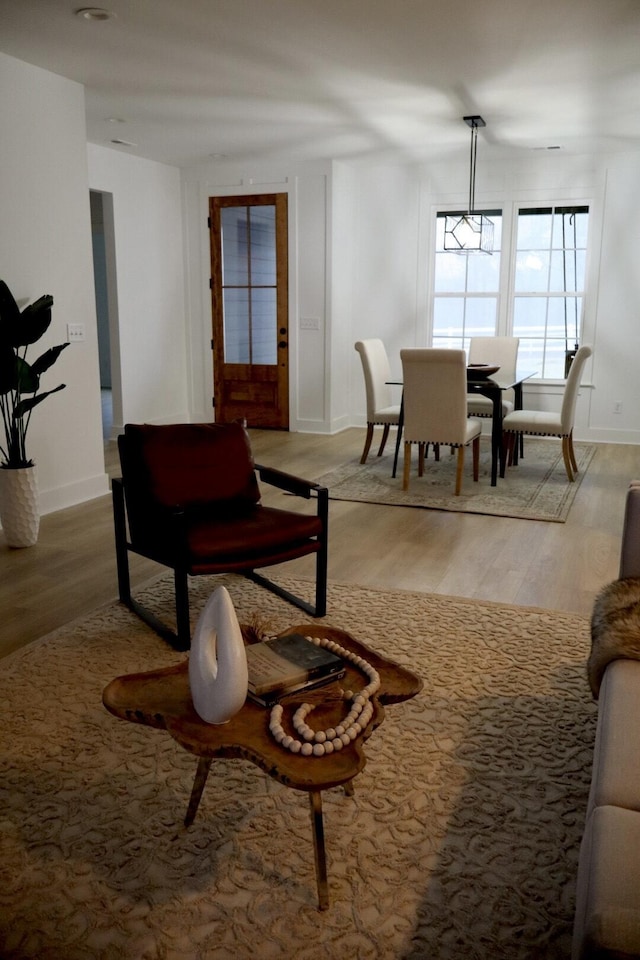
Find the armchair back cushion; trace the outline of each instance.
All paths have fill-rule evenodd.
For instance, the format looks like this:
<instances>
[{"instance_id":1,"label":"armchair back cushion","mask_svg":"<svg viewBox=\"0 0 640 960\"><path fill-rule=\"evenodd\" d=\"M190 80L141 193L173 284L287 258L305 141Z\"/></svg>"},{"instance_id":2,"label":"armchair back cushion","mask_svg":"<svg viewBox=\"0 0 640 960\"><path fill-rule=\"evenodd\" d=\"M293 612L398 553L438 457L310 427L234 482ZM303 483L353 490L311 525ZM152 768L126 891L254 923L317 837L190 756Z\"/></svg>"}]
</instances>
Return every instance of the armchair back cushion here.
<instances>
[{"instance_id":1,"label":"armchair back cushion","mask_svg":"<svg viewBox=\"0 0 640 960\"><path fill-rule=\"evenodd\" d=\"M230 514L255 506L261 499L248 436L241 423L225 424L186 424L164 425L128 424L118 440L131 537L135 540L153 535L151 527L158 515L179 508L189 512L218 512Z\"/></svg>"}]
</instances>

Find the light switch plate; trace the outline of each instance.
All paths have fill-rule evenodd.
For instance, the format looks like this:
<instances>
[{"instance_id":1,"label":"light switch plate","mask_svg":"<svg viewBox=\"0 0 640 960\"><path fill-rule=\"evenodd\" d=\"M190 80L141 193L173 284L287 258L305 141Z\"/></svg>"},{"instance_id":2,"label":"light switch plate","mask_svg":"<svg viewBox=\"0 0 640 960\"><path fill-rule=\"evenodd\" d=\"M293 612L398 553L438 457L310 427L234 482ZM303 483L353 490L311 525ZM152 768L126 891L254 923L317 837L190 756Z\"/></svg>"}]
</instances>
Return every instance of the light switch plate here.
<instances>
[{"instance_id":1,"label":"light switch plate","mask_svg":"<svg viewBox=\"0 0 640 960\"><path fill-rule=\"evenodd\" d=\"M85 340L85 328L84 324L79 324L67 324L67 342L77 342Z\"/></svg>"},{"instance_id":2,"label":"light switch plate","mask_svg":"<svg viewBox=\"0 0 640 960\"><path fill-rule=\"evenodd\" d=\"M320 330L320 319L316 317L300 317L300 329L313 330Z\"/></svg>"}]
</instances>

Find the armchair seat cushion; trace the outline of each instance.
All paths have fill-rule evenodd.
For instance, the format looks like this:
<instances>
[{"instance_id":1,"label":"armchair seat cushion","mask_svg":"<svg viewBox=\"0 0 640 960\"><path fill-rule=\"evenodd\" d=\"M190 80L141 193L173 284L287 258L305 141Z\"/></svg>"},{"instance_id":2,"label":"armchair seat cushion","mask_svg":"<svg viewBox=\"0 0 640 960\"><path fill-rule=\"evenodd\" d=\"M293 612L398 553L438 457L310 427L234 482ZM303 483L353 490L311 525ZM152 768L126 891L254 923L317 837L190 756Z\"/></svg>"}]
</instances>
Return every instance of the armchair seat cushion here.
<instances>
[{"instance_id":1,"label":"armchair seat cushion","mask_svg":"<svg viewBox=\"0 0 640 960\"><path fill-rule=\"evenodd\" d=\"M197 573L207 572L208 568L219 565L230 571L236 562L239 568L246 568L254 557L258 566L283 561L299 555L303 552L316 552L319 547L318 537L322 534L322 523L316 515L297 514L275 508L257 505L240 516L234 516L228 519L216 518L202 520L192 526L187 523L187 540L192 572Z\"/></svg>"}]
</instances>

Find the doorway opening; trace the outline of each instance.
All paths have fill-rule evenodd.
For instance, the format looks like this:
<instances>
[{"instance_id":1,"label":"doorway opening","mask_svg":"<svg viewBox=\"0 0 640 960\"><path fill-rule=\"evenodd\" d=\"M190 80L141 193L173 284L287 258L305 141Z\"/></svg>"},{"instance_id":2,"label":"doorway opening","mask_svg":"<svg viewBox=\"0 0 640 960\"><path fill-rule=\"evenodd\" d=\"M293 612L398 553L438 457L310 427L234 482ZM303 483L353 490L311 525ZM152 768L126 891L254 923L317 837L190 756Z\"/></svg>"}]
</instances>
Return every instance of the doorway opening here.
<instances>
[{"instance_id":1,"label":"doorway opening","mask_svg":"<svg viewBox=\"0 0 640 960\"><path fill-rule=\"evenodd\" d=\"M113 213L113 195L91 189L90 196L91 224L98 344L103 439L105 446L121 432L123 422L118 329L117 284L115 262L115 237Z\"/></svg>"}]
</instances>

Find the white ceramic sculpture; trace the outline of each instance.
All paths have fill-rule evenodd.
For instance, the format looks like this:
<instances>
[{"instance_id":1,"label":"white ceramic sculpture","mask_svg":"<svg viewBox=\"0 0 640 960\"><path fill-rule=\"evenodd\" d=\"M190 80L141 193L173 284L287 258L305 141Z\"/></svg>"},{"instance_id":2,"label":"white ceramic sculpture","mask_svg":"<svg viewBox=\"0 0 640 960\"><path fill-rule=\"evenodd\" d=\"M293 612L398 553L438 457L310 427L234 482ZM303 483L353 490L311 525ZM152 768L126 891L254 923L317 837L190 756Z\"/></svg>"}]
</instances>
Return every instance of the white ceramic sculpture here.
<instances>
[{"instance_id":1,"label":"white ceramic sculpture","mask_svg":"<svg viewBox=\"0 0 640 960\"><path fill-rule=\"evenodd\" d=\"M228 722L242 707L246 698L248 686L247 658L243 638L231 597L225 587L218 587L209 598L197 622L192 640L189 662L189 680L194 707L199 716L208 723L219 724Z\"/></svg>"}]
</instances>

